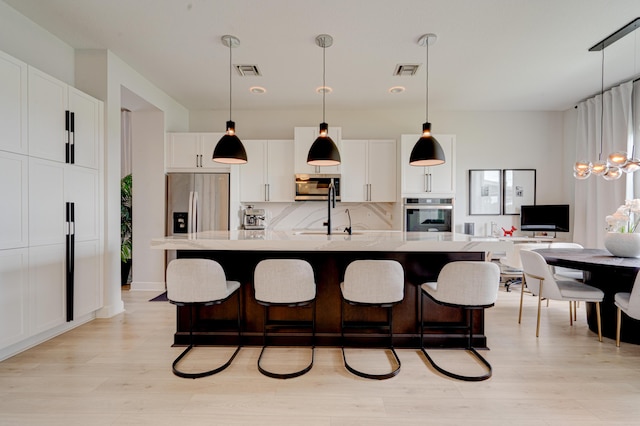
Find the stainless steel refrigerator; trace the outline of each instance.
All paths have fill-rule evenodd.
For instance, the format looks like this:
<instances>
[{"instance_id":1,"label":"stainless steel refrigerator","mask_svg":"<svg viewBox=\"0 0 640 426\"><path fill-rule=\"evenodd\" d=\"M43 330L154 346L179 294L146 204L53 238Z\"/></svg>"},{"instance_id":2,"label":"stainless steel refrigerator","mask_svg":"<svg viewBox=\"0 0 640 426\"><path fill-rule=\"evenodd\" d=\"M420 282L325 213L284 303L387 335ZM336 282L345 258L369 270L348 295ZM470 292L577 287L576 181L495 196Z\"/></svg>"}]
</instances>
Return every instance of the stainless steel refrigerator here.
<instances>
[{"instance_id":1,"label":"stainless steel refrigerator","mask_svg":"<svg viewBox=\"0 0 640 426\"><path fill-rule=\"evenodd\" d=\"M167 173L166 230L166 236L177 235L210 230L229 230L229 174L223 173ZM174 253L167 253L167 262L176 257Z\"/></svg>"}]
</instances>

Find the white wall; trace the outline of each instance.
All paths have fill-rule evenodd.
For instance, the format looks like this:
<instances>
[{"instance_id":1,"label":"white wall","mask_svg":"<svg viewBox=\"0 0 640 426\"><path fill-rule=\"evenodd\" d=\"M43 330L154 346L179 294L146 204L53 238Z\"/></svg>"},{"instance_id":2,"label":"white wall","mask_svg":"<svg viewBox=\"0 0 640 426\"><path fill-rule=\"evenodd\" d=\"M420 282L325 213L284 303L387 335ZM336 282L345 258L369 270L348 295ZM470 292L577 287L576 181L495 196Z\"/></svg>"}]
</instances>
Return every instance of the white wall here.
<instances>
[{"instance_id":1,"label":"white wall","mask_svg":"<svg viewBox=\"0 0 640 426\"><path fill-rule=\"evenodd\" d=\"M74 82L74 49L15 10L0 0L0 49L12 56L72 86Z\"/></svg>"},{"instance_id":2,"label":"white wall","mask_svg":"<svg viewBox=\"0 0 640 426\"><path fill-rule=\"evenodd\" d=\"M519 216L468 216L468 169L493 169L532 168L537 170L537 203L573 203L572 188L565 183L567 179L572 179L565 166L565 150L563 146L565 131L562 112L469 112L433 111L430 116L433 133L456 134L456 183L457 187L455 220L457 232L462 232L464 222L474 222L476 235L484 235L489 223L493 221L506 228L513 225L519 228ZM341 127L343 139L399 139L400 134L414 134L420 132L424 120L423 111L413 110L363 110L327 111L327 120L330 126ZM293 127L298 126L317 126L321 116L318 111L295 110L291 111L233 111L237 132L241 139L293 139ZM229 111L191 111L190 116L190 131L223 131Z\"/></svg>"}]
</instances>

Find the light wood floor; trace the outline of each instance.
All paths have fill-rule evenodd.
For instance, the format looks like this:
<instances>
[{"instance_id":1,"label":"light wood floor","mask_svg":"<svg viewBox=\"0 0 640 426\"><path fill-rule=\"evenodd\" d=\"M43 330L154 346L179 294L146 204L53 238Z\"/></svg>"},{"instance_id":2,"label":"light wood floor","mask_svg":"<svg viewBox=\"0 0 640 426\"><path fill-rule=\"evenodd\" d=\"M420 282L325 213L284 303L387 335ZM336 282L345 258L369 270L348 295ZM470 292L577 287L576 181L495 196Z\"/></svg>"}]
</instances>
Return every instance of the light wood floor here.
<instances>
[{"instance_id":1,"label":"light wood floor","mask_svg":"<svg viewBox=\"0 0 640 426\"><path fill-rule=\"evenodd\" d=\"M625 344L618 350L611 338L599 343L595 334L587 330L583 305L576 325L569 327L567 303L552 302L550 308L543 308L541 337L535 338L535 298L528 296L522 325L517 324L519 289L507 294L501 289L496 307L487 310L486 328L491 351L481 351L493 365L495 375L486 382L466 383L442 377L427 367L417 350L397 350L403 364L399 376L385 381L359 379L344 370L339 348L317 348L315 367L306 376L286 381L263 377L255 367L260 348L244 347L230 368L215 376L195 380L178 378L171 373L170 364L183 348L171 348L175 306L165 302L147 302L155 293L123 291L126 312L113 318L96 320L0 363L0 425L109 425L116 424L193 425L240 425L450 425L469 424L492 425L623 425L640 424L640 346ZM438 358L459 368L469 360L463 351L433 351ZM199 348L197 354L219 352L217 348ZM294 358L303 362L305 353L300 351ZM361 361L358 353L352 353L355 362ZM277 355L268 360L278 362Z\"/></svg>"}]
</instances>

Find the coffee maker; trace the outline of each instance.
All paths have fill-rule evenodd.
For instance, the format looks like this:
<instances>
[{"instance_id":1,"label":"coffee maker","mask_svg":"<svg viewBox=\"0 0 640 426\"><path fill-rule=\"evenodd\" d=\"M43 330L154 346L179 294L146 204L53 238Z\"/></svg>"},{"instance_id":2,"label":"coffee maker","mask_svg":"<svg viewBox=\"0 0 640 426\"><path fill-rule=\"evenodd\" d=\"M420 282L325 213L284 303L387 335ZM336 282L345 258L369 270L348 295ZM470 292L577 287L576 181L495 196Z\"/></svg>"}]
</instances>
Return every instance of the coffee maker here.
<instances>
[{"instance_id":1,"label":"coffee maker","mask_svg":"<svg viewBox=\"0 0 640 426\"><path fill-rule=\"evenodd\" d=\"M243 215L243 225L244 229L249 230L260 230L265 229L265 210L261 209L253 208L253 206L248 205L245 209Z\"/></svg>"}]
</instances>

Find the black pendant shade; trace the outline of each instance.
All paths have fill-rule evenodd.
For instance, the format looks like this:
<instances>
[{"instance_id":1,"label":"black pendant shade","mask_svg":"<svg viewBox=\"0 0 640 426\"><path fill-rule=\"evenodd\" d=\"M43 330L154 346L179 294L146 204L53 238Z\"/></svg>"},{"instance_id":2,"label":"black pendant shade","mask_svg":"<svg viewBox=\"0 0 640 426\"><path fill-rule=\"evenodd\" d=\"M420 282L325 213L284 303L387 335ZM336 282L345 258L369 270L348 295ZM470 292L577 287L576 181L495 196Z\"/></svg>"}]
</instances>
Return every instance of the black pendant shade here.
<instances>
[{"instance_id":1,"label":"black pendant shade","mask_svg":"<svg viewBox=\"0 0 640 426\"><path fill-rule=\"evenodd\" d=\"M443 149L437 140L431 134L430 129L431 125L428 121L423 124L423 135L416 143L411 151L409 163L413 166L431 166L440 165L445 163L445 157Z\"/></svg>"},{"instance_id":2,"label":"black pendant shade","mask_svg":"<svg viewBox=\"0 0 640 426\"><path fill-rule=\"evenodd\" d=\"M332 166L339 165L341 162L339 151L335 143L328 135L328 124L324 122L320 124L320 134L313 143L308 153L307 162L309 165L318 166Z\"/></svg>"},{"instance_id":3,"label":"black pendant shade","mask_svg":"<svg viewBox=\"0 0 640 426\"><path fill-rule=\"evenodd\" d=\"M235 134L235 123L232 121L227 121L227 131L217 144L214 150L212 159L217 162L227 164L242 164L247 163L247 155L244 147L241 141Z\"/></svg>"}]
</instances>

